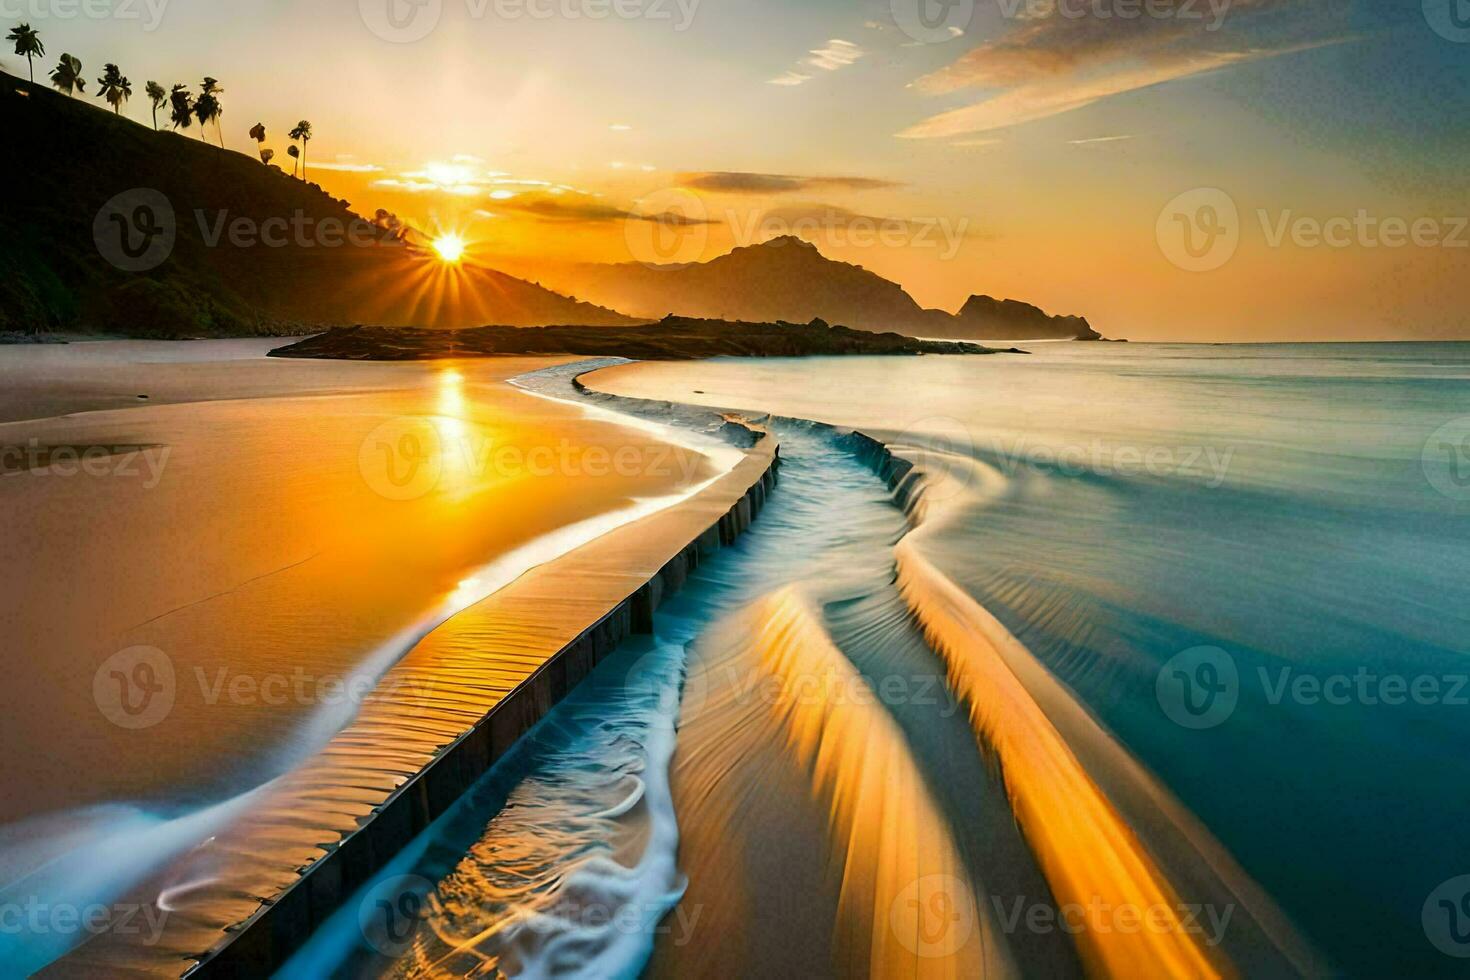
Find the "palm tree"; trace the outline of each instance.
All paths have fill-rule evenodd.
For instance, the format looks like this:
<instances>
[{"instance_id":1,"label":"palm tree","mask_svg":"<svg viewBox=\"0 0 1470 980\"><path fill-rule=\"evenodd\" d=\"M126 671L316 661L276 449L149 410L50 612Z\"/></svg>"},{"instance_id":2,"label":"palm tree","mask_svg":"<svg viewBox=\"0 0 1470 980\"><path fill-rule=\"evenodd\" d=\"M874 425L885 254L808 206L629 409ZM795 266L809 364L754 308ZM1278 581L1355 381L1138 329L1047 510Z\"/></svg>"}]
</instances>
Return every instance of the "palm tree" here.
<instances>
[{"instance_id":1,"label":"palm tree","mask_svg":"<svg viewBox=\"0 0 1470 980\"><path fill-rule=\"evenodd\" d=\"M306 146L313 137L312 126L308 120L302 120L290 131L289 136L291 141L301 141L301 180L306 181Z\"/></svg>"},{"instance_id":2,"label":"palm tree","mask_svg":"<svg viewBox=\"0 0 1470 980\"><path fill-rule=\"evenodd\" d=\"M38 33L26 23L21 23L11 30L6 39L15 43L14 51L15 55L27 57L31 83L35 81L32 61L34 57L44 57L45 52L44 45L39 38Z\"/></svg>"},{"instance_id":3,"label":"palm tree","mask_svg":"<svg viewBox=\"0 0 1470 980\"><path fill-rule=\"evenodd\" d=\"M218 84L217 78L206 76L201 83L201 95L196 104L196 117L199 112L198 106L202 103L207 104L210 109L209 117L215 121L221 148L224 149L224 143L221 117L223 112L223 108L219 97L224 91ZM204 124L204 120L201 116L201 128Z\"/></svg>"},{"instance_id":4,"label":"palm tree","mask_svg":"<svg viewBox=\"0 0 1470 980\"><path fill-rule=\"evenodd\" d=\"M205 139L205 129L208 123L212 121L217 122L221 112L219 102L213 93L206 91L195 100L193 111L201 126L201 140ZM221 146L223 149L223 140L221 135Z\"/></svg>"},{"instance_id":5,"label":"palm tree","mask_svg":"<svg viewBox=\"0 0 1470 980\"><path fill-rule=\"evenodd\" d=\"M152 104L153 127L156 131L158 127L157 118L157 112L169 99L168 93L160 84L154 81L147 81L145 91Z\"/></svg>"},{"instance_id":6,"label":"palm tree","mask_svg":"<svg viewBox=\"0 0 1470 980\"><path fill-rule=\"evenodd\" d=\"M77 91L85 92L86 79L82 77L83 67L81 61L69 53L63 53L58 64L49 77L54 87L70 96Z\"/></svg>"},{"instance_id":7,"label":"palm tree","mask_svg":"<svg viewBox=\"0 0 1470 980\"><path fill-rule=\"evenodd\" d=\"M175 84L172 88L169 96L170 108L170 117L175 130L182 128L186 129L192 124L193 116L193 98L186 85L182 84Z\"/></svg>"},{"instance_id":8,"label":"palm tree","mask_svg":"<svg viewBox=\"0 0 1470 980\"><path fill-rule=\"evenodd\" d=\"M121 105L129 99L132 93L129 80L121 74L120 70L116 64L109 63L104 66L104 76L98 79L99 90L98 97L106 100L114 109L115 114L119 114Z\"/></svg>"},{"instance_id":9,"label":"palm tree","mask_svg":"<svg viewBox=\"0 0 1470 980\"><path fill-rule=\"evenodd\" d=\"M287 153L293 160L293 178L296 178L301 154L297 146L293 144L288 147Z\"/></svg>"}]
</instances>

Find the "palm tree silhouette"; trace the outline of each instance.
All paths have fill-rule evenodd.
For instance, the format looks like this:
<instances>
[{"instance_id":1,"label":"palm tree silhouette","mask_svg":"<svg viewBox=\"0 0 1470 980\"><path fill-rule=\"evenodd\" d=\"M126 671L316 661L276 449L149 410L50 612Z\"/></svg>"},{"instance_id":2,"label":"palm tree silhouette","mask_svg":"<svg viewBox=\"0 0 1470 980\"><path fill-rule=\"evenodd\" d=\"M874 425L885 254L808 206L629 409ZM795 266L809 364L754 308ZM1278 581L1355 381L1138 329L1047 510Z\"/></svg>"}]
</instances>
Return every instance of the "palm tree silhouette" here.
<instances>
[{"instance_id":1,"label":"palm tree silhouette","mask_svg":"<svg viewBox=\"0 0 1470 980\"><path fill-rule=\"evenodd\" d=\"M200 119L202 129L208 118L215 121L221 148L224 149L224 142L221 118L223 109L219 96L223 94L223 90L215 78L206 76L201 83L201 95L196 102L195 113ZM200 105L207 106L208 116L200 115Z\"/></svg>"},{"instance_id":2,"label":"palm tree silhouette","mask_svg":"<svg viewBox=\"0 0 1470 980\"><path fill-rule=\"evenodd\" d=\"M45 52L44 45L39 38L38 32L33 29L26 23L21 23L11 30L6 39L15 43L14 51L15 55L27 57L31 83L34 83L34 74L32 61L33 57L44 57Z\"/></svg>"},{"instance_id":3,"label":"palm tree silhouette","mask_svg":"<svg viewBox=\"0 0 1470 980\"><path fill-rule=\"evenodd\" d=\"M153 126L156 132L158 127L157 120L157 112L168 100L168 93L160 84L154 81L147 81L145 91L152 103Z\"/></svg>"},{"instance_id":4,"label":"palm tree silhouette","mask_svg":"<svg viewBox=\"0 0 1470 980\"><path fill-rule=\"evenodd\" d=\"M205 139L205 130L208 123L212 121L217 121L220 114L219 104L215 96L211 93L204 93L197 98L194 104L193 111L201 126L201 140Z\"/></svg>"},{"instance_id":5,"label":"palm tree silhouette","mask_svg":"<svg viewBox=\"0 0 1470 980\"><path fill-rule=\"evenodd\" d=\"M106 100L114 109L115 114L119 114L121 105L129 99L132 93L129 80L121 74L120 70L116 64L109 63L104 66L104 76L98 79L99 90L98 97Z\"/></svg>"},{"instance_id":6,"label":"palm tree silhouette","mask_svg":"<svg viewBox=\"0 0 1470 980\"><path fill-rule=\"evenodd\" d=\"M192 124L193 116L193 98L186 85L180 83L173 86L169 96L170 108L170 117L175 130L182 128L186 129Z\"/></svg>"},{"instance_id":7,"label":"palm tree silhouette","mask_svg":"<svg viewBox=\"0 0 1470 980\"><path fill-rule=\"evenodd\" d=\"M292 141L301 141L301 180L306 181L306 146L313 137L312 126L308 120L302 120L290 131L289 136Z\"/></svg>"},{"instance_id":8,"label":"palm tree silhouette","mask_svg":"<svg viewBox=\"0 0 1470 980\"><path fill-rule=\"evenodd\" d=\"M297 146L293 144L289 146L287 151L289 156L293 159L293 177L294 179L297 175L301 153Z\"/></svg>"},{"instance_id":9,"label":"palm tree silhouette","mask_svg":"<svg viewBox=\"0 0 1470 980\"><path fill-rule=\"evenodd\" d=\"M56 67L51 73L50 78L54 87L70 96L77 91L85 92L86 79L82 77L83 67L81 61L69 53L63 53Z\"/></svg>"}]
</instances>

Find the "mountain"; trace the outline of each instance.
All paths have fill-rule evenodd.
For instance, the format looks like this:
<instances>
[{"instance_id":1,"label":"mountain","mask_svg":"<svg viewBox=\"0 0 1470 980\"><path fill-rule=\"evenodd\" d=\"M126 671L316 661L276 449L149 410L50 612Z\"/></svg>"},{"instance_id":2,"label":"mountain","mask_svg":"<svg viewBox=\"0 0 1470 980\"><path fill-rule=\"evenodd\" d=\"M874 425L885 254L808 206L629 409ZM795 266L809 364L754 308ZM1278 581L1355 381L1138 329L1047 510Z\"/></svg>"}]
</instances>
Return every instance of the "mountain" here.
<instances>
[{"instance_id":1,"label":"mountain","mask_svg":"<svg viewBox=\"0 0 1470 980\"><path fill-rule=\"evenodd\" d=\"M1085 318L1078 316L1050 316L1034 305L1014 300L998 300L986 295L973 295L953 318L958 329L946 336L970 336L994 339L1038 339L1056 337L1067 337L1082 340L1101 340L1102 336L1094 330Z\"/></svg>"},{"instance_id":2,"label":"mountain","mask_svg":"<svg viewBox=\"0 0 1470 980\"><path fill-rule=\"evenodd\" d=\"M1083 317L1051 317L1035 306L1013 300L997 301L987 296L973 296L957 315L922 308L901 286L857 265L836 261L823 256L816 246L797 237L782 236L760 244L742 247L703 263L658 265L635 263L606 264L586 263L542 274L542 278L570 292L641 317L656 318L669 314L746 321L805 321L816 318L871 331L896 331L914 336L960 339L1101 339Z\"/></svg>"},{"instance_id":3,"label":"mountain","mask_svg":"<svg viewBox=\"0 0 1470 980\"><path fill-rule=\"evenodd\" d=\"M419 236L391 226L385 214L365 219L344 202L251 156L121 118L97 104L0 73L0 115L7 131L0 145L0 175L6 188L5 226L0 231L0 332L81 331L156 337L300 333L317 327L365 322L433 327L464 327L493 323L517 326L558 324L626 325L634 319L490 269L441 264Z\"/></svg>"}]
</instances>

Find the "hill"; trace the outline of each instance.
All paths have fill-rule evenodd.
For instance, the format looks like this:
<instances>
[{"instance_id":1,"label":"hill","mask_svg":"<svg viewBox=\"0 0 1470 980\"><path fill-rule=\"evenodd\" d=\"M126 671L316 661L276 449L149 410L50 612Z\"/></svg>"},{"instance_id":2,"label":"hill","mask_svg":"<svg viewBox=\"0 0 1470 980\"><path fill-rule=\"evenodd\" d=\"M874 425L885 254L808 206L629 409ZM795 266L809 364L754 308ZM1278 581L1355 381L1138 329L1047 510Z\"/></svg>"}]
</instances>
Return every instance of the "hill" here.
<instances>
[{"instance_id":1,"label":"hill","mask_svg":"<svg viewBox=\"0 0 1470 980\"><path fill-rule=\"evenodd\" d=\"M668 314L750 321L826 319L866 330L897 331L916 336L973 339L1101 338L1082 317L1052 317L1030 304L975 295L958 314L923 308L899 285L857 265L825 258L816 246L797 237L783 236L760 244L742 247L703 263L665 265L584 263L544 276L552 284L629 313L649 318Z\"/></svg>"},{"instance_id":2,"label":"hill","mask_svg":"<svg viewBox=\"0 0 1470 980\"><path fill-rule=\"evenodd\" d=\"M245 154L120 118L98 104L0 73L0 114L7 136L0 144L0 175L7 189L6 225L0 238L0 332L84 331L155 337L301 333L317 327L368 322L445 328L496 323L520 326L558 323L629 324L633 319L490 269L444 266L413 236L353 212L349 203Z\"/></svg>"},{"instance_id":3,"label":"hill","mask_svg":"<svg viewBox=\"0 0 1470 980\"><path fill-rule=\"evenodd\" d=\"M409 360L492 355L549 355L620 356L642 360L681 360L722 356L775 357L866 355L985 354L1001 352L972 343L920 340L896 334L856 330L815 320L805 324L781 322L731 322L670 316L657 323L631 327L554 326L539 328L486 327L457 331L363 327L339 328L272 351L270 356L365 360Z\"/></svg>"}]
</instances>

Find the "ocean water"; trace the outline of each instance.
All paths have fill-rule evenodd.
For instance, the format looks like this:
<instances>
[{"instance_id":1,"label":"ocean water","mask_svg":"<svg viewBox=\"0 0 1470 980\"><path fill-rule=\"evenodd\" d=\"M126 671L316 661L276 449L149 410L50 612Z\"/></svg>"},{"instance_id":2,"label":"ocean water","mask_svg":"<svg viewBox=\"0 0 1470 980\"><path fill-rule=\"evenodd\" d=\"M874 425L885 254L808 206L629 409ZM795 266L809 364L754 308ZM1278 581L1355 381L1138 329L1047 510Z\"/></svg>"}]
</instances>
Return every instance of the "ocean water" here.
<instances>
[{"instance_id":1,"label":"ocean water","mask_svg":"<svg viewBox=\"0 0 1470 980\"><path fill-rule=\"evenodd\" d=\"M1030 357L642 365L610 371L593 384L604 391L758 410L859 427L919 463L921 485L903 541L872 540L872 547L897 550L904 595L936 646L950 654L952 685L982 701L975 722L999 751L1018 816L1053 883L1085 864L1075 827L1048 842L1053 826L1086 808L1050 793L1062 780L1026 754L1036 743L1029 716L1004 701L1014 676L1119 821L1140 837L1142 870L1184 901L1237 908L1222 948L1230 960L1274 973L1259 951L1280 951L1287 972L1456 974L1462 967L1470 845L1459 830L1470 807L1470 601L1470 347L1463 345L1179 346L1039 345ZM982 633L1020 641L994 676L972 645ZM936 582L954 584L961 596L936 594Z\"/></svg>"}]
</instances>

